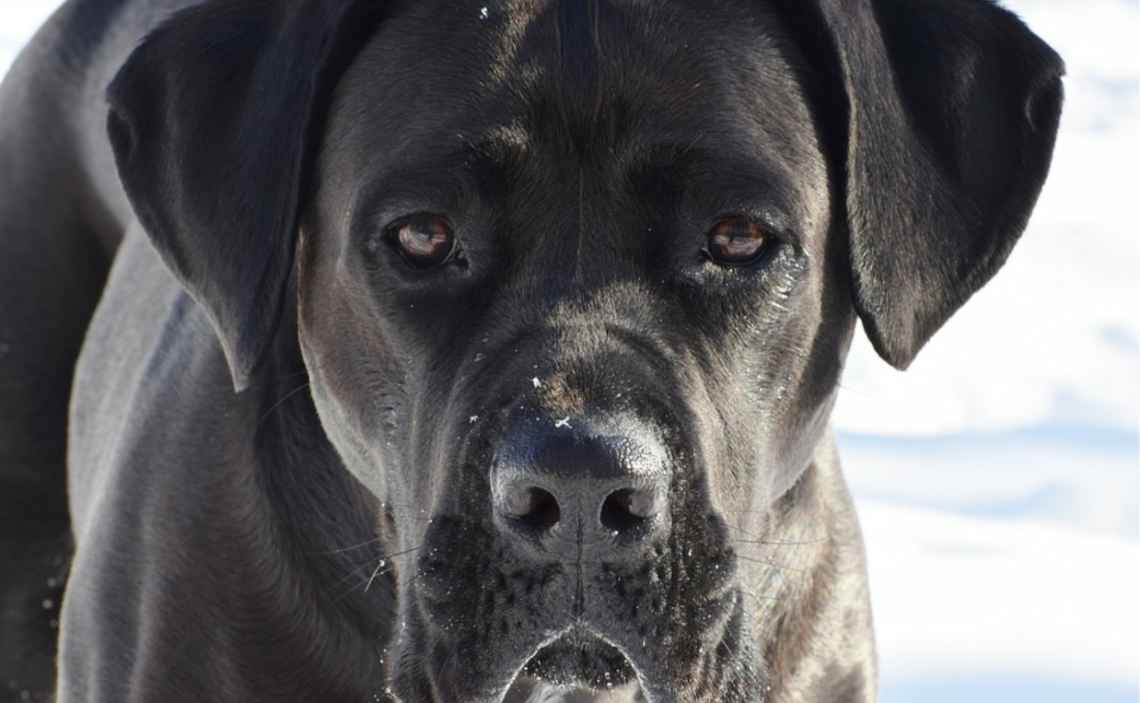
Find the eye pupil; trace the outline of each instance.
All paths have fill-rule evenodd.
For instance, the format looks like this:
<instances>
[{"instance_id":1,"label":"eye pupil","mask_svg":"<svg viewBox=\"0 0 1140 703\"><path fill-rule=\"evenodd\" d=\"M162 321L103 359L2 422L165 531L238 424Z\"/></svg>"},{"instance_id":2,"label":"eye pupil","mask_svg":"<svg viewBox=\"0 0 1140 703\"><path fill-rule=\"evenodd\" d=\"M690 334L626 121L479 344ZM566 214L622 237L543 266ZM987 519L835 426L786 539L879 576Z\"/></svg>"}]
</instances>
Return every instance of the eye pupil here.
<instances>
[{"instance_id":1,"label":"eye pupil","mask_svg":"<svg viewBox=\"0 0 1140 703\"><path fill-rule=\"evenodd\" d=\"M440 265L449 260L455 245L455 239L453 231L445 218L435 215L417 215L395 226L394 239L401 252L407 261L418 268L428 268Z\"/></svg>"},{"instance_id":2,"label":"eye pupil","mask_svg":"<svg viewBox=\"0 0 1140 703\"><path fill-rule=\"evenodd\" d=\"M743 217L730 217L718 222L709 233L708 240L707 254L714 262L727 265L737 265L749 263L756 259L763 251L767 242L766 234L760 225Z\"/></svg>"}]
</instances>

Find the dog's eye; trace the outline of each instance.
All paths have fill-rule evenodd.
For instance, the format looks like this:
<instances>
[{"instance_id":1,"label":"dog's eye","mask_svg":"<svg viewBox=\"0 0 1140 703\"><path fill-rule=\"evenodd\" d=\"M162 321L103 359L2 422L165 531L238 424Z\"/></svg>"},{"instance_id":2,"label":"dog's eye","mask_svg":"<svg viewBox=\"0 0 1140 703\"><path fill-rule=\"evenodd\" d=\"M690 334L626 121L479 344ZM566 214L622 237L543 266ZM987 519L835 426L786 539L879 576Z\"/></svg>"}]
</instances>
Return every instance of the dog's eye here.
<instances>
[{"instance_id":1,"label":"dog's eye","mask_svg":"<svg viewBox=\"0 0 1140 703\"><path fill-rule=\"evenodd\" d=\"M410 264L417 268L426 269L442 265L450 259L455 249L456 238L449 222L442 216L425 213L421 213L406 218L388 227L388 238Z\"/></svg>"},{"instance_id":2,"label":"dog's eye","mask_svg":"<svg viewBox=\"0 0 1140 703\"><path fill-rule=\"evenodd\" d=\"M766 233L762 226L743 216L733 216L721 220L710 230L705 254L715 263L732 266L744 265L755 261L765 250L768 240Z\"/></svg>"}]
</instances>

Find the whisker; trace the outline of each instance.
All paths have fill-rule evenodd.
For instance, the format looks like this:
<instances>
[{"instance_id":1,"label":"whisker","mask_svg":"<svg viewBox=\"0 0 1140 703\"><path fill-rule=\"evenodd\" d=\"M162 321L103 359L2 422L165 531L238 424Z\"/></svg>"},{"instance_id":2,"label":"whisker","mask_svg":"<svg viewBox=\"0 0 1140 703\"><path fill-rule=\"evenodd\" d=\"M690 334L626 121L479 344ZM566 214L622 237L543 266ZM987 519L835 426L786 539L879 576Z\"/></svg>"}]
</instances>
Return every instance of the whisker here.
<instances>
[{"instance_id":1,"label":"whisker","mask_svg":"<svg viewBox=\"0 0 1140 703\"><path fill-rule=\"evenodd\" d=\"M357 587L355 584L343 589L341 587L363 571L366 573L367 569L371 568L371 562L366 562L355 566L348 569L346 573L334 583L330 585L329 590L332 591L332 603L338 603L354 591Z\"/></svg>"},{"instance_id":2,"label":"whisker","mask_svg":"<svg viewBox=\"0 0 1140 703\"><path fill-rule=\"evenodd\" d=\"M325 551L315 552L318 554L340 554L361 549L378 544L384 539L381 537L377 537L362 543L340 548Z\"/></svg>"},{"instance_id":3,"label":"whisker","mask_svg":"<svg viewBox=\"0 0 1140 703\"><path fill-rule=\"evenodd\" d=\"M393 513L400 516L405 515L411 516L414 513L420 515L427 515L428 509L420 505L409 503L403 503L383 502L380 509L393 508L401 509L408 512L399 512Z\"/></svg>"},{"instance_id":4,"label":"whisker","mask_svg":"<svg viewBox=\"0 0 1140 703\"><path fill-rule=\"evenodd\" d=\"M422 544L415 547L383 557L379 560L375 569L372 573L364 587L365 592L369 591L376 578L382 573L381 570L388 565L388 562L400 556L406 555L419 550L423 546ZM396 567L393 563L387 571L382 572L387 573Z\"/></svg>"},{"instance_id":5,"label":"whisker","mask_svg":"<svg viewBox=\"0 0 1140 703\"><path fill-rule=\"evenodd\" d=\"M827 541L826 537L818 539L806 540L799 538L793 540L765 539L760 534L751 532L742 527L727 522L725 526L753 539L747 540L729 540L733 542L782 546L805 546L823 543ZM801 532L807 532L806 528Z\"/></svg>"},{"instance_id":6,"label":"whisker","mask_svg":"<svg viewBox=\"0 0 1140 703\"><path fill-rule=\"evenodd\" d=\"M357 589L360 585L354 585L342 590L337 589L354 578L359 576L362 582L366 582L369 588L373 580L382 574L378 572L390 561L392 569L396 567L396 558L409 555L418 550L420 546L409 549L376 557L376 566L371 558L348 568L346 573L332 585L330 590L334 590L333 601L336 602L342 599ZM363 574L372 573L367 580L363 578Z\"/></svg>"},{"instance_id":7,"label":"whisker","mask_svg":"<svg viewBox=\"0 0 1140 703\"><path fill-rule=\"evenodd\" d=\"M756 515L769 516L773 514L773 509L769 508L770 509L756 509L752 510L740 509L742 510L724 509L719 511L725 516Z\"/></svg>"},{"instance_id":8,"label":"whisker","mask_svg":"<svg viewBox=\"0 0 1140 703\"><path fill-rule=\"evenodd\" d=\"M258 421L259 426L267 420L269 416L286 402L300 392L310 387L310 381L306 382L286 393L264 413Z\"/></svg>"},{"instance_id":9,"label":"whisker","mask_svg":"<svg viewBox=\"0 0 1140 703\"><path fill-rule=\"evenodd\" d=\"M749 544L769 546L809 546L823 544L828 540L822 539L816 540L799 541L783 540L728 540L733 544Z\"/></svg>"},{"instance_id":10,"label":"whisker","mask_svg":"<svg viewBox=\"0 0 1140 703\"><path fill-rule=\"evenodd\" d=\"M770 607L770 604L782 601L778 596L761 596L749 590L741 588L739 591L742 595L764 603L766 607Z\"/></svg>"},{"instance_id":11,"label":"whisker","mask_svg":"<svg viewBox=\"0 0 1140 703\"><path fill-rule=\"evenodd\" d=\"M812 539L810 540L797 538L793 539L770 538L760 533L749 532L741 528L736 528L742 536L750 539L736 538L729 541L757 544L786 545L784 546L805 546L813 544L817 544L825 542L827 538Z\"/></svg>"},{"instance_id":12,"label":"whisker","mask_svg":"<svg viewBox=\"0 0 1140 703\"><path fill-rule=\"evenodd\" d=\"M775 562L750 557L737 553L736 558L752 563L764 565L771 567L778 570L799 573L806 573L808 569L797 567L792 567Z\"/></svg>"}]
</instances>

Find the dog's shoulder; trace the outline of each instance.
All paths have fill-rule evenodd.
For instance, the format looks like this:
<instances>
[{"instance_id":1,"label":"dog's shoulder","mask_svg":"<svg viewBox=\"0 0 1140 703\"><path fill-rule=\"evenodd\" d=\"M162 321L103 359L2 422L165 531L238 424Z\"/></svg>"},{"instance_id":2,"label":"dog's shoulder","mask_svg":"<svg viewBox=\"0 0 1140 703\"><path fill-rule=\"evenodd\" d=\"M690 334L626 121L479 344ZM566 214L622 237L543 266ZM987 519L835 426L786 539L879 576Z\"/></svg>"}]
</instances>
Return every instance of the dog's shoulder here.
<instances>
[{"instance_id":1,"label":"dog's shoulder","mask_svg":"<svg viewBox=\"0 0 1140 703\"><path fill-rule=\"evenodd\" d=\"M225 362L205 315L162 264L138 229L128 233L119 249L105 292L88 330L88 336L76 368L69 429L69 476L77 531L86 523L81 517L93 504L87 493L109 478L128 486L162 479L178 468L169 453L189 444L196 446L194 462L203 462L223 438L204 425L198 411L225 415L236 402L228 386ZM118 474L130 471L141 459L148 471L128 481ZM170 400L192 397L203 399L192 404ZM164 472L148 473L155 464Z\"/></svg>"}]
</instances>

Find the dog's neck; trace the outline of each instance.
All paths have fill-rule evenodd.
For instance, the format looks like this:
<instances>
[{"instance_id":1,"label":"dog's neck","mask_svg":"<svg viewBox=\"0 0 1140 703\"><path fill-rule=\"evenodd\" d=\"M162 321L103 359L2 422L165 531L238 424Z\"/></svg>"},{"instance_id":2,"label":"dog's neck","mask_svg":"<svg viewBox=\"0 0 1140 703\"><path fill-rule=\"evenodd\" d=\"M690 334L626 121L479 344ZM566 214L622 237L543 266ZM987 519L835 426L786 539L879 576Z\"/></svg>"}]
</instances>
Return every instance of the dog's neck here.
<instances>
[{"instance_id":1,"label":"dog's neck","mask_svg":"<svg viewBox=\"0 0 1140 703\"><path fill-rule=\"evenodd\" d=\"M863 544L854 506L841 472L833 438L828 434L817 448L813 463L777 506L764 538L771 543L766 560L771 562L780 582L778 604L770 610L772 616L759 622L761 640L766 643L765 660L771 687L771 702L814 701L870 702L876 700L877 674L870 605Z\"/></svg>"},{"instance_id":2,"label":"dog's neck","mask_svg":"<svg viewBox=\"0 0 1140 703\"><path fill-rule=\"evenodd\" d=\"M236 619L260 619L278 634L271 656L310 671L304 683L316 700L385 700L384 652L397 612L394 579L390 569L376 568L384 563L385 547L378 538L379 502L349 474L324 434L308 389L308 379L296 343L291 319L286 319L274 350L259 371L256 383L242 395L246 413L256 420L256 430L244 439L251 444L251 460L236 468L244 474L230 477L232 491L253 507L237 519L257 522L229 526L239 544L232 544L234 587L246 595L233 601L255 603L257 613L227 613Z\"/></svg>"}]
</instances>

